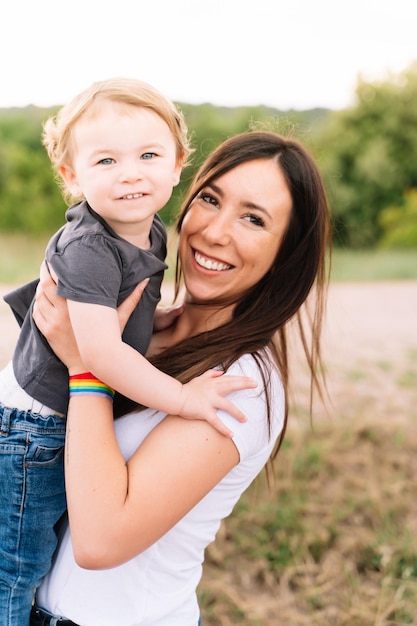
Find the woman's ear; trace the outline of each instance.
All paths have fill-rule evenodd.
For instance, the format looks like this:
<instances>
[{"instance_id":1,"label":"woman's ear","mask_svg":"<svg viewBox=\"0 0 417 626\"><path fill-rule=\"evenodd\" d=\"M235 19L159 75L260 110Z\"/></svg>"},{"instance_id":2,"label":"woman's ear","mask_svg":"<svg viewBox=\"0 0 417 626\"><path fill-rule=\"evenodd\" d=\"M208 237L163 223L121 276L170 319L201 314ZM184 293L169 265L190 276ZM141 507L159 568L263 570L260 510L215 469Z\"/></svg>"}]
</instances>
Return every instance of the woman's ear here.
<instances>
[{"instance_id":1,"label":"woman's ear","mask_svg":"<svg viewBox=\"0 0 417 626\"><path fill-rule=\"evenodd\" d=\"M69 165L64 164L59 167L59 173L63 180L68 190L74 198L82 197L82 192L78 183L75 173Z\"/></svg>"}]
</instances>

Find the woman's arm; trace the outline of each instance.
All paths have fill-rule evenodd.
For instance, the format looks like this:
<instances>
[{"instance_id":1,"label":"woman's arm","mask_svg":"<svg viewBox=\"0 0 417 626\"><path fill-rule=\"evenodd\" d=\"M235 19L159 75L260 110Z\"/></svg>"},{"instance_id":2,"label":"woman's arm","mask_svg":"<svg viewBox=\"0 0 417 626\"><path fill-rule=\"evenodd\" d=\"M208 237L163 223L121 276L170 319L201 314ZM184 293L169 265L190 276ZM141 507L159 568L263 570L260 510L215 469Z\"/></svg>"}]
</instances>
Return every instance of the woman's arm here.
<instances>
[{"instance_id":1,"label":"woman's arm","mask_svg":"<svg viewBox=\"0 0 417 626\"><path fill-rule=\"evenodd\" d=\"M91 569L100 569L116 566L132 558L150 546L167 532L239 462L239 454L232 440L222 436L205 422L189 421L174 417L167 417L150 433L127 463L122 456L115 436L111 401L104 398L85 396L71 399L68 418L65 466L69 517L75 558L80 566Z\"/></svg>"}]
</instances>

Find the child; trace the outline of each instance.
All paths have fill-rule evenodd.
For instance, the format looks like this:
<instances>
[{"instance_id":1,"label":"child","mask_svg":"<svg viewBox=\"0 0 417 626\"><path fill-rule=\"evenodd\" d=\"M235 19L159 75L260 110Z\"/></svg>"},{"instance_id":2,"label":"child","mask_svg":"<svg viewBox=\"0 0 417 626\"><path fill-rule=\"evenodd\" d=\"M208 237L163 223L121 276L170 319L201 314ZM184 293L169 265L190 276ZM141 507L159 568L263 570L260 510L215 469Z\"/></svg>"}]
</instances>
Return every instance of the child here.
<instances>
[{"instance_id":1,"label":"child","mask_svg":"<svg viewBox=\"0 0 417 626\"><path fill-rule=\"evenodd\" d=\"M45 257L49 269L57 278L57 292L67 299L72 324L84 363L91 372L74 383L74 391L114 394L113 389L136 402L171 414L210 420L223 434L231 434L216 419L215 408L224 408L243 421L243 415L222 396L236 388L230 378L227 389L215 374L198 378L185 385L154 368L144 357L152 333L155 308L160 298L160 287L165 267L166 231L157 213L168 201L190 151L184 120L174 105L149 85L132 79L111 79L94 84L61 109L56 118L49 119L44 126L43 142L64 188L77 202L66 211L67 223L50 239ZM33 591L49 568L56 541L54 527L65 510L65 496L62 461L68 393L68 372L55 356L33 322L30 302L36 285L35 280L5 297L22 326L12 362L0 374L0 411L2 443L0 458L0 624L28 624ZM150 278L138 307L129 320L121 339L116 308L137 284L146 278Z\"/></svg>"}]
</instances>

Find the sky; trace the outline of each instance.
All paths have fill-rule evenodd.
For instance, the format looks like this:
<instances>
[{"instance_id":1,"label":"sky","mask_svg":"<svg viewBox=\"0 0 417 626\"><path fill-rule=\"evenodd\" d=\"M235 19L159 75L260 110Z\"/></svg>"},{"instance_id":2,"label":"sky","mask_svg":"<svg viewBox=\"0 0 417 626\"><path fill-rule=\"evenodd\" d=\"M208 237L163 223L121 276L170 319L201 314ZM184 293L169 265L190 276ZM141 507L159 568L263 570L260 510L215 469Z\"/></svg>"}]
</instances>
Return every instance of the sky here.
<instances>
[{"instance_id":1,"label":"sky","mask_svg":"<svg viewBox=\"0 0 417 626\"><path fill-rule=\"evenodd\" d=\"M95 81L114 76L135 77L150 83L174 101L195 104L207 102L222 106L266 105L282 110L294 109L301 110L318 107L341 109L354 105L358 78L368 81L384 80L405 70L417 59L417 0L241 0L66 0L3 0L0 11L0 108L32 104L43 107L63 104Z\"/></svg>"}]
</instances>

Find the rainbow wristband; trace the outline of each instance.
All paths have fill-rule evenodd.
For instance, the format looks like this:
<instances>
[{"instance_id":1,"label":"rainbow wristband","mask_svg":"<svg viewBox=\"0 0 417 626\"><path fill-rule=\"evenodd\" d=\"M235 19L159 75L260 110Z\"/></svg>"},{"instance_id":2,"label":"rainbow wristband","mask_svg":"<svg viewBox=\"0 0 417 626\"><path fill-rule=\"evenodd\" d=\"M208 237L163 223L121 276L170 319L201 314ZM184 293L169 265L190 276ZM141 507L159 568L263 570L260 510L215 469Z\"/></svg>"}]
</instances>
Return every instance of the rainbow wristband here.
<instances>
[{"instance_id":1,"label":"rainbow wristband","mask_svg":"<svg viewBox=\"0 0 417 626\"><path fill-rule=\"evenodd\" d=\"M70 397L85 395L103 396L113 400L115 394L114 390L99 380L92 374L89 372L69 376L69 393Z\"/></svg>"}]
</instances>

